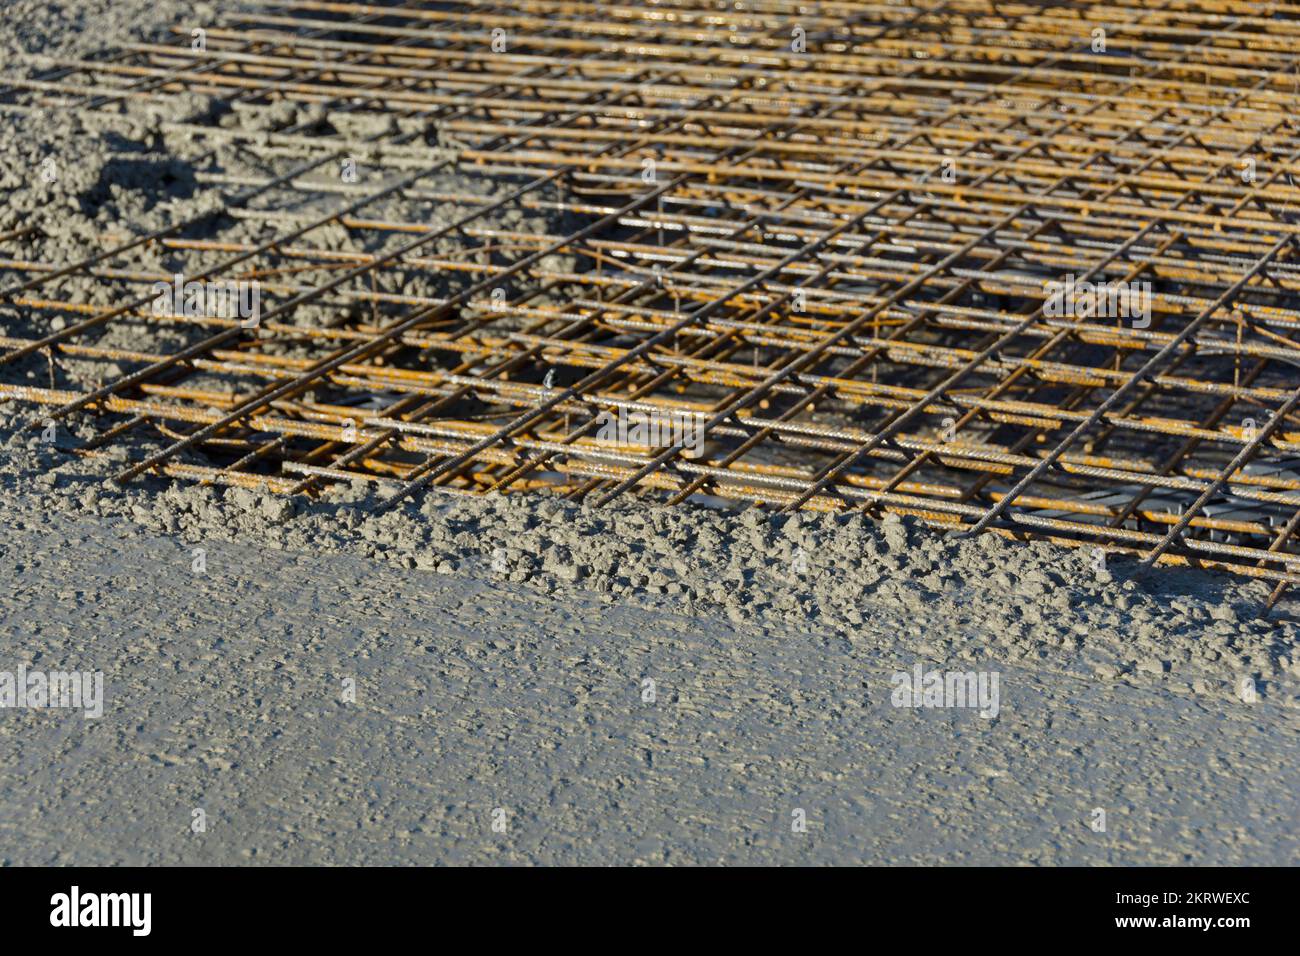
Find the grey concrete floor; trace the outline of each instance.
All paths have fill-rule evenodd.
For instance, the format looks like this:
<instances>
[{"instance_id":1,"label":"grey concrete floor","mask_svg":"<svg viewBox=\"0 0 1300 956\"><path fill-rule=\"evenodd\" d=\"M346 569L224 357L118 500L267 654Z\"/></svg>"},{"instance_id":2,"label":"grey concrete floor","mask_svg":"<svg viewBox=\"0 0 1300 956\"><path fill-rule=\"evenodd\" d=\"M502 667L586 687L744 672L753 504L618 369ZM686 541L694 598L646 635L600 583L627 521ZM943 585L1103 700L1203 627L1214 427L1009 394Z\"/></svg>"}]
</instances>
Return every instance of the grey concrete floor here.
<instances>
[{"instance_id":1,"label":"grey concrete floor","mask_svg":"<svg viewBox=\"0 0 1300 956\"><path fill-rule=\"evenodd\" d=\"M207 545L206 573L193 572L192 545L145 533L127 522L54 517L0 538L0 668L93 669L105 673L104 716L93 720L69 710L0 709L0 861L6 864L853 863L1068 864L1295 863L1299 780L1294 712L1265 699L1249 706L1080 677L1050 667L998 663L1000 714L987 720L970 710L893 707L891 676L912 667L927 635L872 613L851 638L675 614L670 604L633 606L575 590L550 595L461 576L405 571L350 556L313 557L219 543ZM1092 829L1097 808L1107 811L1105 833ZM792 827L801 809L807 832Z\"/></svg>"}]
</instances>

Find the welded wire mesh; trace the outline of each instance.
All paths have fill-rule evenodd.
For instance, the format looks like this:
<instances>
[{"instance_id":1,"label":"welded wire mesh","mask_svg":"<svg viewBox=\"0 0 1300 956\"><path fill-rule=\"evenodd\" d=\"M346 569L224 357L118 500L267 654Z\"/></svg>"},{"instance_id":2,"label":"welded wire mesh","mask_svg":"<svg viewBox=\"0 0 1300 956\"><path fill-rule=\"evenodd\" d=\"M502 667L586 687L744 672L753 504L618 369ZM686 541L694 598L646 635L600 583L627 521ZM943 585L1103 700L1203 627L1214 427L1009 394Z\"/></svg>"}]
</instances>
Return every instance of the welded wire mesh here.
<instances>
[{"instance_id":1,"label":"welded wire mesh","mask_svg":"<svg viewBox=\"0 0 1300 956\"><path fill-rule=\"evenodd\" d=\"M121 466L120 481L151 473L309 494L339 479L381 482L389 505L425 493L554 490L598 503L631 492L675 501L718 498L790 508L892 510L965 532L990 530L1134 552L1148 561L1205 563L1291 582L1300 578L1292 535L1300 519L1300 300L1297 99L1300 7L1199 2L1077 4L708 2L689 0L624 5L526 0L522 2L377 5L287 1L208 25L201 50L181 24L174 43L141 43L88 60L47 60L34 76L8 73L0 110L51 106L110 115L124 102L197 94L218 105L200 120L172 124L200 142L244 144L266 163L263 176L200 170L199 187L222 197L212 214L139 236L109 235L75 261L30 261L0 245L4 311L30 319L34 333L0 340L0 397L45 405L47 415L97 414L104 431L86 455L155 427L168 443ZM234 316L158 311L152 284L172 277L131 271L128 256L142 241L169 251L188 280L257 282L263 299L256 329ZM4 375L26 356L49 353L122 368L100 388L40 387ZM243 103L317 107L324 118L253 133L217 120ZM67 275L92 275L114 291L113 305L92 305L59 292ZM274 238L254 244L232 230L251 221L273 224ZM102 341L113 323L139 327L131 348ZM184 347L158 345L152 330L191 329ZM374 120L371 133L328 120L335 113ZM368 170L359 182L337 175L348 161ZM319 240L342 226L347 245ZM435 281L408 293L411 275Z\"/></svg>"}]
</instances>

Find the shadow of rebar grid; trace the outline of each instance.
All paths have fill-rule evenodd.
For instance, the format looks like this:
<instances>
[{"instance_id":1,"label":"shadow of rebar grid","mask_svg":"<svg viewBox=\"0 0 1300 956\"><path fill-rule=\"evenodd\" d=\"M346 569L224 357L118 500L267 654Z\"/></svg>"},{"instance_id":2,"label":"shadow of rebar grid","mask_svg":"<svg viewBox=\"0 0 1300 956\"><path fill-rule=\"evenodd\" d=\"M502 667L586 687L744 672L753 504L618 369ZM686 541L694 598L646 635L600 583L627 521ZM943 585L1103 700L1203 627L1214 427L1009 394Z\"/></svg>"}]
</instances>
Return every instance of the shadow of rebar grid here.
<instances>
[{"instance_id":1,"label":"shadow of rebar grid","mask_svg":"<svg viewBox=\"0 0 1300 956\"><path fill-rule=\"evenodd\" d=\"M201 119L162 125L210 148L197 159L196 187L217 197L207 212L142 235L105 234L75 262L28 261L17 245L42 222L0 237L0 309L37 332L0 338L0 398L44 405L43 419L90 414L103 430L76 453L99 456L116 443L135 455L120 471L310 495L339 480L376 482L385 508L431 493L476 494L544 488L599 504L629 492L671 502L724 499L790 509L894 511L959 532L991 532L1130 553L1143 562L1215 566L1276 581L1273 600L1300 577L1294 533L1300 521L1300 266L1296 265L1300 7L1187 1L1086 4L716 2L669 0L642 5L515 0L431 4L273 3L208 25L204 45L178 24L175 43L138 43L91 60L53 59L0 77L0 110L66 109L122 120L121 104L197 95L216 105ZM186 280L258 282L263 302L256 329L234 317L155 308L157 276L133 269L128 254L147 245L167 252ZM34 353L125 368L101 387L34 387L5 372ZM601 425L622 420L693 422L703 442L611 440ZM217 121L244 105L316 107L312 118L266 132ZM73 275L112 290L112 305L96 305L59 291ZM264 175L225 172L215 157L229 147L256 154ZM110 325L136 331L131 350L102 341ZM184 347L167 347L156 333L183 327L193 333ZM361 156L367 176L349 183L337 169ZM144 454L126 439L149 431L163 442ZM433 281L437 294L403 292L413 274ZM252 222L274 231L264 242L241 240Z\"/></svg>"}]
</instances>

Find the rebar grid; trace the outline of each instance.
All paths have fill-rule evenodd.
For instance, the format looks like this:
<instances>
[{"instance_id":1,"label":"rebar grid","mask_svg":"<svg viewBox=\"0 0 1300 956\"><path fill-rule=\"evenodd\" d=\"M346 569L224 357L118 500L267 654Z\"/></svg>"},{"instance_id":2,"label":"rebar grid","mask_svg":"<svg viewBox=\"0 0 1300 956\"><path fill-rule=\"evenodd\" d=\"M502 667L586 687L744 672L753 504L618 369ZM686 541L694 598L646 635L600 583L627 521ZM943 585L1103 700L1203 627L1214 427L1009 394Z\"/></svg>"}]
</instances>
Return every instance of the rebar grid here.
<instances>
[{"instance_id":1,"label":"rebar grid","mask_svg":"<svg viewBox=\"0 0 1300 956\"><path fill-rule=\"evenodd\" d=\"M286 1L209 26L204 50L179 26L177 44L141 43L94 60L47 59L38 76L4 76L0 109L74 108L111 120L116 103L198 93L228 108L282 101L393 121L362 139L325 121L254 133L208 121L163 124L167 132L255 151L267 169L262 177L200 167L196 181L223 198L212 215L137 235L106 235L77 262L30 261L0 236L2 306L38 332L0 338L0 397L46 406L46 418L92 411L105 430L79 453L93 455L148 426L167 443L120 469L122 482L146 473L308 494L336 481L377 481L387 507L432 487L451 494L550 488L600 504L632 490L669 501L730 499L794 509L898 511L956 531L992 531L1260 575L1284 585L1300 579L1294 532L1300 521L1300 264L1296 259L1300 6L1191 2L1090 4L667 2L626 5L526 0L392 5ZM148 243L185 262L186 278L258 281L266 305L253 331L228 316L157 314L150 286L171 277L134 268L126 253ZM97 388L34 387L4 374L34 353L133 368ZM700 423L703 447L603 438L602 426L621 410ZM1142 296L1148 315L1060 309L1065 277ZM116 306L90 305L58 290L74 274L114 289ZM179 326L196 333L183 350L160 348L149 333ZM549 231L512 228L495 217L509 208L546 219ZM100 342L112 322L139 327L138 348ZM395 292L412 273L446 281L437 294ZM361 156L367 180L341 183L331 166ZM233 225L254 222L276 231L256 245L234 236ZM325 227L347 230L347 249L322 242Z\"/></svg>"}]
</instances>

